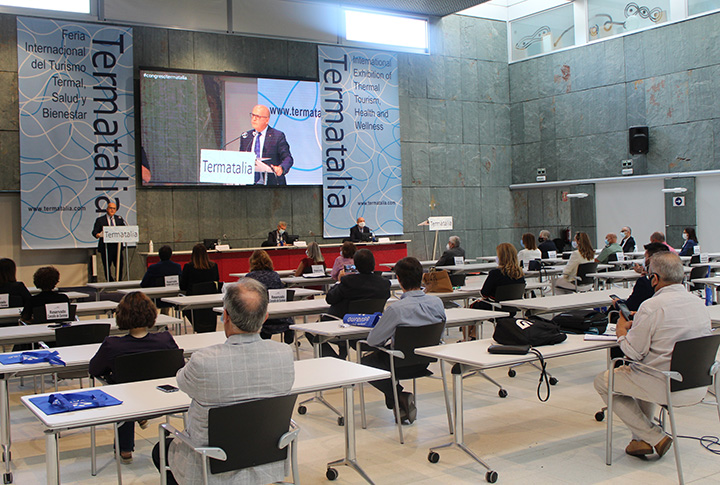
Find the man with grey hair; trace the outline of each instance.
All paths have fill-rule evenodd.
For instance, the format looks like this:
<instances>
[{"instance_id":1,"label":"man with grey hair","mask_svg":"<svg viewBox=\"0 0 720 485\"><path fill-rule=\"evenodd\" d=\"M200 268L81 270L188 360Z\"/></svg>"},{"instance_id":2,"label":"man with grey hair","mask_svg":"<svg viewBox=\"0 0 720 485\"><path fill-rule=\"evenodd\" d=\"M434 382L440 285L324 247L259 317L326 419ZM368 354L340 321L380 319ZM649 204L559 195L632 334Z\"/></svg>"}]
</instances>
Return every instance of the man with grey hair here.
<instances>
[{"instance_id":1,"label":"man with grey hair","mask_svg":"<svg viewBox=\"0 0 720 485\"><path fill-rule=\"evenodd\" d=\"M709 314L702 300L687 291L683 285L684 272L680 257L668 252L660 252L653 255L650 261L649 279L655 291L654 295L643 303L630 321L620 316L616 329L619 347L628 358L639 363L665 371L669 370L674 344L679 341L711 334L711 324ZM666 404L666 387L664 378L647 372L632 364L614 369L614 388L617 395L614 399L613 411L632 431L632 440L625 450L627 454L640 457L652 454L654 450L661 457L668 451L673 441L653 420L656 404ZM674 403L680 405L700 401L707 391L703 388L680 391L673 394ZM596 390L607 403L608 383L608 371L597 376L594 383Z\"/></svg>"},{"instance_id":2,"label":"man with grey hair","mask_svg":"<svg viewBox=\"0 0 720 485\"><path fill-rule=\"evenodd\" d=\"M276 341L260 339L259 331L267 317L268 295L265 286L253 279L243 278L235 284L225 285L223 319L224 329L227 340L223 343L196 351L185 366L177 374L178 387L192 398L188 414L186 433L194 444L201 446L208 444L208 412L210 408L225 406L249 400L288 394L294 382L294 369L292 349L287 345ZM167 455L171 471L168 475L168 484L181 483L195 484L202 482L202 470L200 456L179 440L170 441ZM285 475L284 461L212 475L212 483L268 483L282 480ZM153 452L153 458L159 469L159 452L157 444Z\"/></svg>"},{"instance_id":3,"label":"man with grey hair","mask_svg":"<svg viewBox=\"0 0 720 485\"><path fill-rule=\"evenodd\" d=\"M624 226L621 230L621 234L623 238L620 244L624 253L634 252L636 247L636 243L634 239L631 234L632 234L632 229L628 226Z\"/></svg>"},{"instance_id":4,"label":"man with grey hair","mask_svg":"<svg viewBox=\"0 0 720 485\"><path fill-rule=\"evenodd\" d=\"M550 233L548 230L541 230L538 237L538 241L539 243L538 248L541 252L542 258L545 259L549 257L548 252L553 251L558 252L558 249L553 241L552 241Z\"/></svg>"},{"instance_id":5,"label":"man with grey hair","mask_svg":"<svg viewBox=\"0 0 720 485\"><path fill-rule=\"evenodd\" d=\"M440 266L455 265L455 257L465 257L465 251L460 246L460 238L455 235L449 238L446 248L439 260L436 262L436 266Z\"/></svg>"}]
</instances>

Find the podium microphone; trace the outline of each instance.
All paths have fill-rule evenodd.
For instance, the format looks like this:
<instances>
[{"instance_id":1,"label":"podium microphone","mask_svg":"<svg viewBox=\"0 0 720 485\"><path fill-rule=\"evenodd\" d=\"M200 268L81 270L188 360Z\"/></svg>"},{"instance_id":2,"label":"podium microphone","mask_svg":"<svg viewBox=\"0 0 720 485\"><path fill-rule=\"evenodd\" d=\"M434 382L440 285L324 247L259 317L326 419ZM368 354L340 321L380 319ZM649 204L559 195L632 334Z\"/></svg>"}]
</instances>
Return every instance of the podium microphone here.
<instances>
[{"instance_id":1,"label":"podium microphone","mask_svg":"<svg viewBox=\"0 0 720 485\"><path fill-rule=\"evenodd\" d=\"M238 140L246 134L246 132L243 132L241 135L235 138L224 144L220 147L220 149L224 149L226 147L230 144Z\"/></svg>"}]
</instances>

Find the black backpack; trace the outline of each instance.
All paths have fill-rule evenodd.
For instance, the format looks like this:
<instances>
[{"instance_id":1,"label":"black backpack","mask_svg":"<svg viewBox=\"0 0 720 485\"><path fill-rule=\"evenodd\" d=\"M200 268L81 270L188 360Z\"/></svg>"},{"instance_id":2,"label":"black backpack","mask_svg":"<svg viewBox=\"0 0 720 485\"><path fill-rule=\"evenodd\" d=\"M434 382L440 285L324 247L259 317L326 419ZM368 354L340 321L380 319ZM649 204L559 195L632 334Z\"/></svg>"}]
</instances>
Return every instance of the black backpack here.
<instances>
[{"instance_id":1,"label":"black backpack","mask_svg":"<svg viewBox=\"0 0 720 485\"><path fill-rule=\"evenodd\" d=\"M605 332L608 324L608 318L606 314L592 310L583 309L579 310L572 310L563 312L555 316L552 321L559 326L562 331L579 334L586 333L596 333L601 334Z\"/></svg>"},{"instance_id":2,"label":"black backpack","mask_svg":"<svg viewBox=\"0 0 720 485\"><path fill-rule=\"evenodd\" d=\"M552 345L565 341L567 337L566 334L562 333L557 325L551 321L540 317L533 316L528 318L501 318L497 320L493 338L496 342L506 345L530 345L534 347L545 345Z\"/></svg>"}]
</instances>

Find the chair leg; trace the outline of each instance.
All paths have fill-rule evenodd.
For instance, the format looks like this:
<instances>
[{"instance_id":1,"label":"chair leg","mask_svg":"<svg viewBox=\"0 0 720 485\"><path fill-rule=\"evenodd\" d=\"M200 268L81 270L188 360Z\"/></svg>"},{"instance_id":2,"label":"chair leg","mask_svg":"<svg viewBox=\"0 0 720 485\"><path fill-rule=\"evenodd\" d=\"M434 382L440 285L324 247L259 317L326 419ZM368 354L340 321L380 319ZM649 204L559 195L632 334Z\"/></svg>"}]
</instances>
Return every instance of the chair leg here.
<instances>
[{"instance_id":1,"label":"chair leg","mask_svg":"<svg viewBox=\"0 0 720 485\"><path fill-rule=\"evenodd\" d=\"M117 471L117 475L118 485L122 485L121 461L119 440L118 423L113 424L114 429L115 453L115 458Z\"/></svg>"},{"instance_id":2,"label":"chair leg","mask_svg":"<svg viewBox=\"0 0 720 485\"><path fill-rule=\"evenodd\" d=\"M444 362L442 359L439 363L441 371L444 398L445 402L449 431L450 434L453 434L454 430L449 397Z\"/></svg>"},{"instance_id":3,"label":"chair leg","mask_svg":"<svg viewBox=\"0 0 720 485\"><path fill-rule=\"evenodd\" d=\"M291 463L293 483L296 485L300 484L299 472L297 458L297 439L291 441L290 445Z\"/></svg>"},{"instance_id":4,"label":"chair leg","mask_svg":"<svg viewBox=\"0 0 720 485\"><path fill-rule=\"evenodd\" d=\"M670 425L677 470L679 485L684 485L684 481L681 462L676 426L673 407L671 403L670 386L669 381L667 387L668 391L667 394L668 404L667 409Z\"/></svg>"},{"instance_id":5,"label":"chair leg","mask_svg":"<svg viewBox=\"0 0 720 485\"><path fill-rule=\"evenodd\" d=\"M607 406L606 429L606 465L610 466L612 463L612 437L613 415L613 401L614 379L614 370L610 367L608 374L608 387Z\"/></svg>"}]
</instances>

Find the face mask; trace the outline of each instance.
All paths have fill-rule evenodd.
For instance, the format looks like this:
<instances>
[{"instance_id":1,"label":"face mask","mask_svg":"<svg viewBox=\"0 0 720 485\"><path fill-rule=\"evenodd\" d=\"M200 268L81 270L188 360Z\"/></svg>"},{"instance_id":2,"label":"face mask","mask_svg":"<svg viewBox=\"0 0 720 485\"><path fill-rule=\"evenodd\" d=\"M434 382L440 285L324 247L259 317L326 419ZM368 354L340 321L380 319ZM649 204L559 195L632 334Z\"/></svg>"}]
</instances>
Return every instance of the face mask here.
<instances>
[{"instance_id":1,"label":"face mask","mask_svg":"<svg viewBox=\"0 0 720 485\"><path fill-rule=\"evenodd\" d=\"M358 226L361 228L364 228L365 226L365 222L361 222L359 224L358 222Z\"/></svg>"},{"instance_id":2,"label":"face mask","mask_svg":"<svg viewBox=\"0 0 720 485\"><path fill-rule=\"evenodd\" d=\"M520 243L521 247L524 248L525 248L524 242L521 240Z\"/></svg>"},{"instance_id":3,"label":"face mask","mask_svg":"<svg viewBox=\"0 0 720 485\"><path fill-rule=\"evenodd\" d=\"M604 242L607 247L609 244L608 240L606 239L605 238Z\"/></svg>"},{"instance_id":4,"label":"face mask","mask_svg":"<svg viewBox=\"0 0 720 485\"><path fill-rule=\"evenodd\" d=\"M310 257L309 251L308 253L306 250L306 256L309 257Z\"/></svg>"},{"instance_id":5,"label":"face mask","mask_svg":"<svg viewBox=\"0 0 720 485\"><path fill-rule=\"evenodd\" d=\"M687 240L688 239L688 235L687 233L683 233L682 236L683 240Z\"/></svg>"},{"instance_id":6,"label":"face mask","mask_svg":"<svg viewBox=\"0 0 720 485\"><path fill-rule=\"evenodd\" d=\"M498 265L499 265L499 259L497 255L495 258L495 264Z\"/></svg>"},{"instance_id":7,"label":"face mask","mask_svg":"<svg viewBox=\"0 0 720 485\"><path fill-rule=\"evenodd\" d=\"M278 229L278 233L282 235L283 234L285 233L285 230L283 229Z\"/></svg>"},{"instance_id":8,"label":"face mask","mask_svg":"<svg viewBox=\"0 0 720 485\"><path fill-rule=\"evenodd\" d=\"M447 251L451 250L451 247L449 243L447 244L446 245L446 250L449 250Z\"/></svg>"},{"instance_id":9,"label":"face mask","mask_svg":"<svg viewBox=\"0 0 720 485\"><path fill-rule=\"evenodd\" d=\"M625 232L621 232L621 234L623 237L623 238L627 237L627 234Z\"/></svg>"},{"instance_id":10,"label":"face mask","mask_svg":"<svg viewBox=\"0 0 720 485\"><path fill-rule=\"evenodd\" d=\"M571 244L574 249L577 249L578 247L577 241L573 240Z\"/></svg>"}]
</instances>

